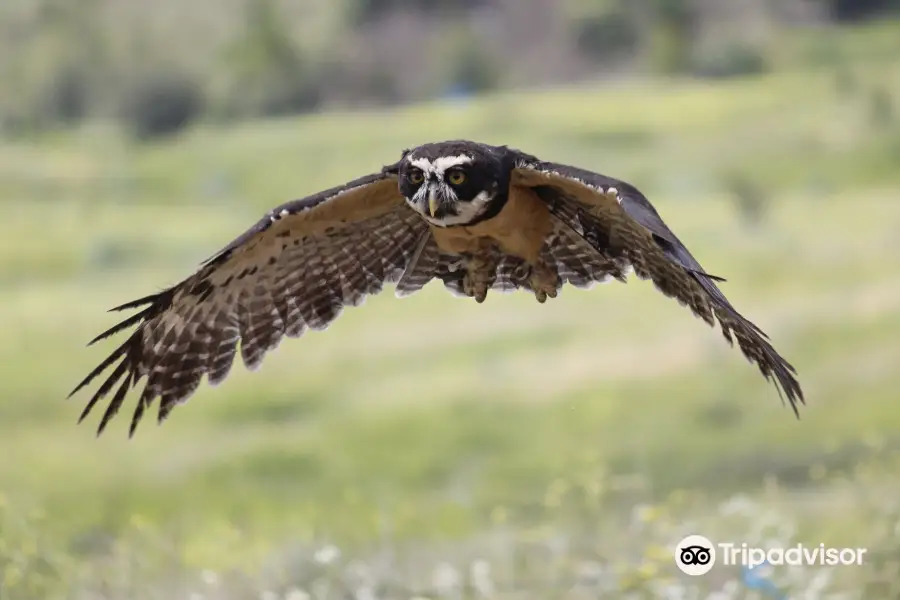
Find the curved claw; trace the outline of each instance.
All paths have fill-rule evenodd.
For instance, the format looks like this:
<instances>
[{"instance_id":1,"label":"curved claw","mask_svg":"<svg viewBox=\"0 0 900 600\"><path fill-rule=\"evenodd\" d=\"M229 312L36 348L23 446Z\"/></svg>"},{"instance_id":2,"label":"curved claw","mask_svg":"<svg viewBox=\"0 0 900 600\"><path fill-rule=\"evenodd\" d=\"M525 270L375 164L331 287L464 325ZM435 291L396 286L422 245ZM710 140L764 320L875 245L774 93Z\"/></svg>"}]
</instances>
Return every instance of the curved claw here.
<instances>
[{"instance_id":1,"label":"curved claw","mask_svg":"<svg viewBox=\"0 0 900 600\"><path fill-rule=\"evenodd\" d=\"M554 269L542 261L533 267L529 280L531 287L534 291L536 299L540 303L544 303L547 298L556 298L558 294L560 282L560 278L555 268Z\"/></svg>"}]
</instances>

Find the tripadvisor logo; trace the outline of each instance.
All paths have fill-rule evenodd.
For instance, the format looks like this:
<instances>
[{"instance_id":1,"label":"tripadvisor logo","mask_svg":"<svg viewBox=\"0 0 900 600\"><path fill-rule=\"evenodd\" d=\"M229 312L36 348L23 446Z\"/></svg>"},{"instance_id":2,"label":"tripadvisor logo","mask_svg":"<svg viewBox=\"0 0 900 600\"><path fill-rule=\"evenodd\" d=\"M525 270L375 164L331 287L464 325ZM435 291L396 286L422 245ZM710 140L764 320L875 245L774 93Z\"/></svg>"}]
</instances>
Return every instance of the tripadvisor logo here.
<instances>
[{"instance_id":1,"label":"tripadvisor logo","mask_svg":"<svg viewBox=\"0 0 900 600\"><path fill-rule=\"evenodd\" d=\"M703 575L709 572L717 562L729 566L737 565L752 569L763 564L797 566L835 566L862 565L867 548L842 548L828 547L823 544L812 546L806 546L799 544L786 548L774 547L766 549L752 546L745 543L738 544L727 542L714 543L706 537L698 535L689 535L680 541L676 546L674 554L676 565L684 573L693 576Z\"/></svg>"},{"instance_id":2,"label":"tripadvisor logo","mask_svg":"<svg viewBox=\"0 0 900 600\"><path fill-rule=\"evenodd\" d=\"M675 548L675 562L679 569L687 575L698 576L708 573L716 563L716 547L708 538L698 535L689 535L680 541Z\"/></svg>"}]
</instances>

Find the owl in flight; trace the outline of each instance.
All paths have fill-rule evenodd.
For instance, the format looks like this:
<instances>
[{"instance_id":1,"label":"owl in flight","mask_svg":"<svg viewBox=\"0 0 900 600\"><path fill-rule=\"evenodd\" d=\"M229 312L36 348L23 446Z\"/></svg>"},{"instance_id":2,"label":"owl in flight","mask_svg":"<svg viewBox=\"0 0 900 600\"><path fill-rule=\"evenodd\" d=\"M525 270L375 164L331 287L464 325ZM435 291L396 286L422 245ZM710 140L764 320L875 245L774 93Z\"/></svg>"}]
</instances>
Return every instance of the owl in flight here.
<instances>
[{"instance_id":1,"label":"owl in flight","mask_svg":"<svg viewBox=\"0 0 900 600\"><path fill-rule=\"evenodd\" d=\"M404 150L399 161L348 183L274 208L253 226L200 265L196 272L172 287L113 309L142 309L95 338L91 344L137 324L136 330L74 389L71 396L108 368L113 368L82 411L79 423L108 393L115 391L100 422L98 436L121 407L130 389L146 378L131 419L129 438L152 402L159 397L159 422L196 391L204 374L212 386L227 377L238 349L246 368L255 369L283 337L300 337L307 329L324 330L346 306L355 306L393 282L397 296L410 295L437 277L451 293L484 302L489 291L528 290L541 303L556 296L566 283L583 289L614 278L624 282L629 271L652 281L661 293L677 300L713 327L717 320L729 345L734 343L790 403L796 415L804 398L793 367L775 351L764 332L734 309L715 283L723 279L706 273L641 192L628 183L579 168L545 161L514 149L468 141L446 141Z\"/></svg>"}]
</instances>

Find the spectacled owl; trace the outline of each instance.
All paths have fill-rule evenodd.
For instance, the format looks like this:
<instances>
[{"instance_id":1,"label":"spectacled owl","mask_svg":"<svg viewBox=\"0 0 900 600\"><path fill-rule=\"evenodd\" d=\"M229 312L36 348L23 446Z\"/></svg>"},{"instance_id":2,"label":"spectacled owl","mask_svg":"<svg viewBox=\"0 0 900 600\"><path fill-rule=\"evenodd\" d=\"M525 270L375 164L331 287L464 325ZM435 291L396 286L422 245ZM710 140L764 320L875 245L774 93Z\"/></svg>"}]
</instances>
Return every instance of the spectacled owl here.
<instances>
[{"instance_id":1,"label":"spectacled owl","mask_svg":"<svg viewBox=\"0 0 900 600\"><path fill-rule=\"evenodd\" d=\"M615 279L624 282L629 272L653 282L659 291L686 306L712 327L717 321L729 345L734 343L790 403L795 415L804 399L794 367L778 354L763 331L739 313L716 286L721 279L705 271L638 189L626 182L580 168L546 161L510 147L459 140L425 144L404 151L398 161L348 183L275 207L250 228L204 262L186 279L164 290L113 308L140 310L95 338L92 343L136 325L128 337L70 393L70 397L107 369L113 369L87 403L79 420L83 420L100 400L115 391L101 419L98 436L121 407L130 390L146 379L135 406L128 435L132 436L145 411L158 398L159 422L196 391L204 375L212 386L226 378L239 351L245 367L255 370L284 337L300 337L305 331L326 329L346 306L355 306L393 282L397 296L407 296L437 278L453 294L484 302L490 291L526 290L542 303L556 296L566 284L581 288Z\"/></svg>"}]
</instances>

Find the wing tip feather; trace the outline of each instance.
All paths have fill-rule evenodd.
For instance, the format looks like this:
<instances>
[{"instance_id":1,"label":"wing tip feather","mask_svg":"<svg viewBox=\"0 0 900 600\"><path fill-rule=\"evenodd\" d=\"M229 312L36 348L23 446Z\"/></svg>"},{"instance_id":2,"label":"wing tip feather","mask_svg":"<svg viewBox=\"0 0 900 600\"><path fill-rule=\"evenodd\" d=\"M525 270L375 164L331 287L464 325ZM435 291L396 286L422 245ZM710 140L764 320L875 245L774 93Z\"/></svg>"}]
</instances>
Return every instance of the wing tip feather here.
<instances>
[{"instance_id":1,"label":"wing tip feather","mask_svg":"<svg viewBox=\"0 0 900 600\"><path fill-rule=\"evenodd\" d=\"M738 336L738 344L747 359L756 364L763 376L773 384L783 405L789 404L797 419L800 419L799 405L806 405L806 399L799 381L797 377L798 373L795 367L778 353L768 340L767 336L757 327L745 319L741 321L749 330L749 335Z\"/></svg>"},{"instance_id":2,"label":"wing tip feather","mask_svg":"<svg viewBox=\"0 0 900 600\"><path fill-rule=\"evenodd\" d=\"M120 305L108 309L107 312L117 312L150 304L157 303L160 297L172 291L172 287L134 300L129 301Z\"/></svg>"},{"instance_id":3,"label":"wing tip feather","mask_svg":"<svg viewBox=\"0 0 900 600\"><path fill-rule=\"evenodd\" d=\"M95 435L99 437L120 408L129 390L133 388L139 379L138 368L141 359L142 325L169 307L173 298L174 287L166 290L131 301L110 309L109 312L119 311L149 305L137 313L117 323L90 341L88 347L131 326L138 325L137 329L119 346L81 380L65 398L70 399L111 367L116 361L121 360L107 378L99 387L80 413L76 423L81 424L100 402L118 384L118 388L102 417Z\"/></svg>"}]
</instances>

